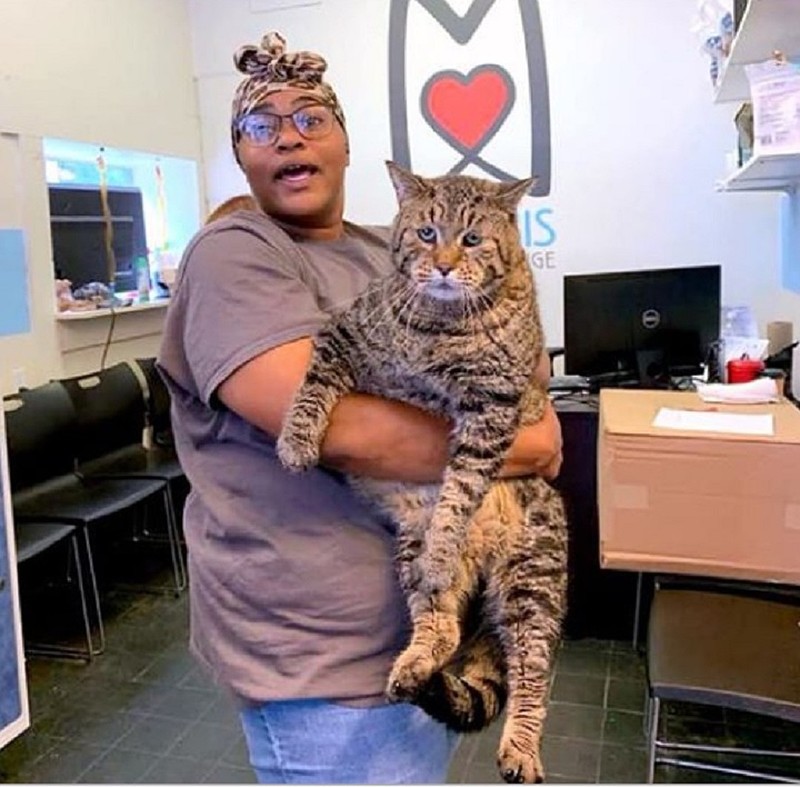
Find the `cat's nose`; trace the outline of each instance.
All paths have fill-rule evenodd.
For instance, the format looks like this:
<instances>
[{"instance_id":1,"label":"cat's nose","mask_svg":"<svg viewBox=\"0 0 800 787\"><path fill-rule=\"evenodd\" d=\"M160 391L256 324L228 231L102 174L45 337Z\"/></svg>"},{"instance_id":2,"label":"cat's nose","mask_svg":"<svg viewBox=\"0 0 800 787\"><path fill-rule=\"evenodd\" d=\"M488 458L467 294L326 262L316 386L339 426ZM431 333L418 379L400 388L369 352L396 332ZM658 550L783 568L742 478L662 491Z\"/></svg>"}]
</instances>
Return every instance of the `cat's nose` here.
<instances>
[{"instance_id":1,"label":"cat's nose","mask_svg":"<svg viewBox=\"0 0 800 787\"><path fill-rule=\"evenodd\" d=\"M435 264L435 269L439 271L442 277L447 277L453 270L452 266L445 264Z\"/></svg>"}]
</instances>

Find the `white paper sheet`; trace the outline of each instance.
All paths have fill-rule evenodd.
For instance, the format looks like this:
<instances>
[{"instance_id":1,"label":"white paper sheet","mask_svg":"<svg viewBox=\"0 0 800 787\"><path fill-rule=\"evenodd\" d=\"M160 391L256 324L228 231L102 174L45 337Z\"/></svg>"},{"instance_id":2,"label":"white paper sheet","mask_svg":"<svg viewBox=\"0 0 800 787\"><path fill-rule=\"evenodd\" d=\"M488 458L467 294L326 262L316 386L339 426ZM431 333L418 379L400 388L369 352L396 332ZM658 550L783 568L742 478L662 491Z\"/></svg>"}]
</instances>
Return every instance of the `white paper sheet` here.
<instances>
[{"instance_id":1,"label":"white paper sheet","mask_svg":"<svg viewBox=\"0 0 800 787\"><path fill-rule=\"evenodd\" d=\"M653 421L653 426L662 428L735 434L758 435L770 436L774 434L773 418L772 414L746 414L728 413L700 410L680 410L669 408L661 408Z\"/></svg>"}]
</instances>

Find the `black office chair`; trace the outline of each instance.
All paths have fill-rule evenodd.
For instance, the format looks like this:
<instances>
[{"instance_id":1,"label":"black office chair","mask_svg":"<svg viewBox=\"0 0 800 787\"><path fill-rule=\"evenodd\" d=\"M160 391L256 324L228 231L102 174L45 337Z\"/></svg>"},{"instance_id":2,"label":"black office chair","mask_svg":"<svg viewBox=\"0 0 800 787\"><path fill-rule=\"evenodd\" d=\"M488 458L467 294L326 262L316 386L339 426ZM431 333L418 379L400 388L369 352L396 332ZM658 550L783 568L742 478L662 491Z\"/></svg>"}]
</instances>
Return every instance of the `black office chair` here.
<instances>
[{"instance_id":1,"label":"black office chair","mask_svg":"<svg viewBox=\"0 0 800 787\"><path fill-rule=\"evenodd\" d=\"M84 542L89 545L88 528L111 520L116 514L127 513L153 496L162 493L164 483L156 480L134 484L124 479L85 479L74 472L76 447L79 438L77 413L64 387L55 381L41 386L4 397L3 403L6 419L10 482L14 515L16 523L37 522L54 522L73 525L84 530ZM105 642L102 637L94 655L102 651ZM98 625L102 627L102 618L98 604Z\"/></svg>"},{"instance_id":2,"label":"black office chair","mask_svg":"<svg viewBox=\"0 0 800 787\"><path fill-rule=\"evenodd\" d=\"M649 619L647 654L649 722L648 784L653 782L657 764L788 783L800 782L800 752L727 746L666 739L661 732L661 703L679 701L733 709L800 723L800 597L791 589L778 594L777 588L722 582L698 587L680 582L658 581L656 586ZM749 766L729 765L720 760L720 755L758 757L793 768L794 776L757 770Z\"/></svg>"},{"instance_id":3,"label":"black office chair","mask_svg":"<svg viewBox=\"0 0 800 787\"><path fill-rule=\"evenodd\" d=\"M17 522L15 529L16 561L20 567L40 556L49 553L59 546L67 546L70 561L69 572L74 578L81 610L83 631L86 645L85 649L56 643L25 641L25 650L29 655L64 658L74 658L89 661L104 650L105 638L100 610L100 605L90 546L85 528L83 532L83 555L78 530L74 525L53 522ZM96 615L99 641L95 644L90 610Z\"/></svg>"},{"instance_id":4,"label":"black office chair","mask_svg":"<svg viewBox=\"0 0 800 787\"><path fill-rule=\"evenodd\" d=\"M149 426L141 380L131 363L123 362L91 374L59 380L68 394L78 415L79 440L76 455L78 460L77 471L88 482L107 480L125 481L133 487L145 486L162 495L166 535L172 560L176 594L186 587L186 572L171 485L184 475L174 451L153 446L143 447L143 437ZM161 540L144 526L141 538L149 540Z\"/></svg>"}]
</instances>

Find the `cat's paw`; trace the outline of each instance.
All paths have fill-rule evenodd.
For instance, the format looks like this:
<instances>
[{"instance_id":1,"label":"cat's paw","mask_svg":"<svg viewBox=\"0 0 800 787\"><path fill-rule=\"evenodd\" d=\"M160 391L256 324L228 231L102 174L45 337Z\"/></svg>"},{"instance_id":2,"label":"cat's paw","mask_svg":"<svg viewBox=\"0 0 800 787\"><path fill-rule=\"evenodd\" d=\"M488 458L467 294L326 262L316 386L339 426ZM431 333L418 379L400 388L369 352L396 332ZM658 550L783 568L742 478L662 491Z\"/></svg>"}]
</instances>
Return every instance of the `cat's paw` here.
<instances>
[{"instance_id":1,"label":"cat's paw","mask_svg":"<svg viewBox=\"0 0 800 787\"><path fill-rule=\"evenodd\" d=\"M530 751L519 746L512 740L501 740L497 758L498 769L502 778L509 783L542 783L544 779L544 769L538 751Z\"/></svg>"},{"instance_id":2,"label":"cat's paw","mask_svg":"<svg viewBox=\"0 0 800 787\"><path fill-rule=\"evenodd\" d=\"M393 702L404 702L413 701L425 687L437 666L433 658L429 655L407 650L401 653L396 659L388 679L385 693L388 699Z\"/></svg>"},{"instance_id":3,"label":"cat's paw","mask_svg":"<svg viewBox=\"0 0 800 787\"><path fill-rule=\"evenodd\" d=\"M278 457L284 467L295 472L304 471L318 464L320 447L319 442L313 439L308 433L304 433L298 430L283 430L277 440L276 447Z\"/></svg>"}]
</instances>

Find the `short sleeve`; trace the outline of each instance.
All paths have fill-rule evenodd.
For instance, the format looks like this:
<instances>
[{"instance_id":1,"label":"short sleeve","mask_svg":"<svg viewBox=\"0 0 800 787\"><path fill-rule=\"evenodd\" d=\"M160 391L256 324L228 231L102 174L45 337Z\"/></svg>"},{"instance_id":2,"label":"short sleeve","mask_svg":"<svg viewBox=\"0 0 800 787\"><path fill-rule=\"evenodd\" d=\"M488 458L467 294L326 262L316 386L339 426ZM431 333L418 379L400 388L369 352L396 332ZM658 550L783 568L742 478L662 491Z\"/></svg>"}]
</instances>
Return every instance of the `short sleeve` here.
<instances>
[{"instance_id":1,"label":"short sleeve","mask_svg":"<svg viewBox=\"0 0 800 787\"><path fill-rule=\"evenodd\" d=\"M307 336L314 336L327 320L327 315L319 308L313 290L303 281L299 260L290 243L282 244L246 226L229 223L207 231L186 251L176 295L179 302L175 312L179 324L172 326L173 338L183 343L183 353L200 398L210 405L217 387L236 369L253 358L277 346Z\"/></svg>"}]
</instances>

